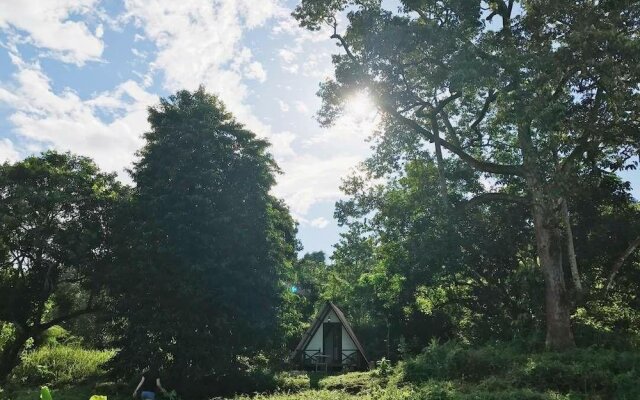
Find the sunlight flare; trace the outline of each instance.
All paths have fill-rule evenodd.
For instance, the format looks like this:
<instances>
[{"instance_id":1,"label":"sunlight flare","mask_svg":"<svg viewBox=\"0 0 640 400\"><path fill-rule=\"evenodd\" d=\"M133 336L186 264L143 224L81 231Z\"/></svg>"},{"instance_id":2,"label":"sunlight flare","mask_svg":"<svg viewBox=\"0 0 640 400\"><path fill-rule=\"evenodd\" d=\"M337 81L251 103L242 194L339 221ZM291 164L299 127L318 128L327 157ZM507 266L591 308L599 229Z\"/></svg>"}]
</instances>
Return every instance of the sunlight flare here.
<instances>
[{"instance_id":1,"label":"sunlight flare","mask_svg":"<svg viewBox=\"0 0 640 400\"><path fill-rule=\"evenodd\" d=\"M377 111L375 103L369 94L363 91L359 91L348 97L345 102L345 113L357 120L373 118Z\"/></svg>"}]
</instances>

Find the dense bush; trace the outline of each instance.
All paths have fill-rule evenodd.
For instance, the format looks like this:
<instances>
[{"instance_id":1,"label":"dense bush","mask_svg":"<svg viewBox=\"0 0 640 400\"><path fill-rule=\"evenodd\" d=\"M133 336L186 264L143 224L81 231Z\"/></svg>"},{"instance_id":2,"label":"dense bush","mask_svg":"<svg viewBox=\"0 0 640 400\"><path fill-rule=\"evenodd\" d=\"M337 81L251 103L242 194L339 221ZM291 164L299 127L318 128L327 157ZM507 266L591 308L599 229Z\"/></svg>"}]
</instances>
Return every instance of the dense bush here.
<instances>
[{"instance_id":1,"label":"dense bush","mask_svg":"<svg viewBox=\"0 0 640 400\"><path fill-rule=\"evenodd\" d=\"M287 392L292 393L299 392L305 390L311 389L311 382L310 375L305 373L288 373L284 372L276 375L275 378L278 392Z\"/></svg>"},{"instance_id":2,"label":"dense bush","mask_svg":"<svg viewBox=\"0 0 640 400\"><path fill-rule=\"evenodd\" d=\"M433 343L418 356L395 365L383 377L378 371L358 372L328 376L321 373L290 372L272 373L267 366L253 360L248 369L238 376L226 376L233 386L244 385L245 393L264 393L235 397L239 400L255 399L261 400L481 400L640 400L640 353L593 348L577 349L561 353L545 352L528 352L513 343L496 344L475 348L454 342L441 344ZM59 346L52 348L44 348L27 354L24 364L18 370L24 377L40 376L38 381L43 382L52 376L41 372L53 370L53 364L59 367L66 365L52 381L70 383L72 374L79 381L91 375L99 375L100 363L94 362L93 372L89 373L88 362L77 354L92 353L81 349ZM95 386L85 385L82 394L90 392L109 395L110 400L129 397L131 388L110 384ZM64 400L76 398L78 390L73 388L68 391L58 390ZM82 360L86 368L72 370L70 359ZM30 396L7 396L3 394L2 399L23 400ZM95 361L96 355L87 358Z\"/></svg>"},{"instance_id":3,"label":"dense bush","mask_svg":"<svg viewBox=\"0 0 640 400\"><path fill-rule=\"evenodd\" d=\"M518 361L518 356L511 347L488 346L477 348L468 348L456 342L448 342L441 345L434 342L420 354L404 363L404 370L405 376L408 381L418 382L430 379L461 379L474 381L507 371L511 368L513 363Z\"/></svg>"},{"instance_id":4,"label":"dense bush","mask_svg":"<svg viewBox=\"0 0 640 400\"><path fill-rule=\"evenodd\" d=\"M319 388L328 390L341 391L353 394L360 393L377 385L377 380L372 376L371 372L356 372L352 373L344 374L341 375L329 376L319 381Z\"/></svg>"},{"instance_id":5,"label":"dense bush","mask_svg":"<svg viewBox=\"0 0 640 400\"><path fill-rule=\"evenodd\" d=\"M24 385L45 385L58 386L71 383L76 384L101 376L104 372L103 365L112 358L115 352L108 350L103 351L97 350L89 350L74 346L61 345L57 346L45 346L24 354L20 364L13 372L11 378L12 383Z\"/></svg>"},{"instance_id":6,"label":"dense bush","mask_svg":"<svg viewBox=\"0 0 640 400\"><path fill-rule=\"evenodd\" d=\"M455 342L451 342L440 345L434 343L428 347L418 356L403 363L401 368L404 375L404 381L416 385L429 380L461 382L462 392L473 383L475 399L504 398L500 393L508 393L514 390L530 390L541 394L537 397L527 397L523 394L512 398L547 398L545 393L559 393L621 399L635 399L640 398L640 356L638 352L623 352L598 348L576 349L560 353L552 352L538 352L528 353L515 346L507 344L490 345L479 348L471 348ZM442 387L427 389L447 393Z\"/></svg>"},{"instance_id":7,"label":"dense bush","mask_svg":"<svg viewBox=\"0 0 640 400\"><path fill-rule=\"evenodd\" d=\"M6 343L13 339L14 331L13 326L7 323L0 321L0 351L2 350L5 344Z\"/></svg>"},{"instance_id":8,"label":"dense bush","mask_svg":"<svg viewBox=\"0 0 640 400\"><path fill-rule=\"evenodd\" d=\"M279 394L270 396L264 395L259 395L255 397L242 396L237 399L246 400L250 398L258 400L347 400L372 398L370 397L362 397L341 392L329 391L325 390L317 391L307 391L295 394Z\"/></svg>"}]
</instances>

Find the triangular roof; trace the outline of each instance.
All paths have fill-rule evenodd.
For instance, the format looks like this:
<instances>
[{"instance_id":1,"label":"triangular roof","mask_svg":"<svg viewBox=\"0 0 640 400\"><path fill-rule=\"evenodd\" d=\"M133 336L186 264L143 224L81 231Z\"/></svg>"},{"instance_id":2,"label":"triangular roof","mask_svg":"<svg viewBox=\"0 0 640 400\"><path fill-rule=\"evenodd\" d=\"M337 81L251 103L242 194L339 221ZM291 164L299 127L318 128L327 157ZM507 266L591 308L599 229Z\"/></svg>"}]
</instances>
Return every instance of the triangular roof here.
<instances>
[{"instance_id":1,"label":"triangular roof","mask_svg":"<svg viewBox=\"0 0 640 400\"><path fill-rule=\"evenodd\" d=\"M330 311L334 312L347 333L357 348L366 363L368 364L368 362L363 348L343 313L336 305L329 301L328 300L323 308L318 314L314 322L304 335L302 339L297 346L294 352L294 358L298 356L307 346L319 328Z\"/></svg>"}]
</instances>

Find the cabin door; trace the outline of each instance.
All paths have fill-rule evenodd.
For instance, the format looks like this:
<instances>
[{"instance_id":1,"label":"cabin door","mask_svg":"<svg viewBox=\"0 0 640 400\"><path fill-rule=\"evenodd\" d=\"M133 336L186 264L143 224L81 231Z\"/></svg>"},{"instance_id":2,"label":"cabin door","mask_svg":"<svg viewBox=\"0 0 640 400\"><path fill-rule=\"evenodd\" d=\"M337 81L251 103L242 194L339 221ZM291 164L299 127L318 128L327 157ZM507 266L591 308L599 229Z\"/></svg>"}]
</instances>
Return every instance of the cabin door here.
<instances>
[{"instance_id":1,"label":"cabin door","mask_svg":"<svg viewBox=\"0 0 640 400\"><path fill-rule=\"evenodd\" d=\"M342 364L342 327L341 323L324 323L323 327L324 337L323 348L324 346L324 353L327 357L327 362L330 364Z\"/></svg>"}]
</instances>

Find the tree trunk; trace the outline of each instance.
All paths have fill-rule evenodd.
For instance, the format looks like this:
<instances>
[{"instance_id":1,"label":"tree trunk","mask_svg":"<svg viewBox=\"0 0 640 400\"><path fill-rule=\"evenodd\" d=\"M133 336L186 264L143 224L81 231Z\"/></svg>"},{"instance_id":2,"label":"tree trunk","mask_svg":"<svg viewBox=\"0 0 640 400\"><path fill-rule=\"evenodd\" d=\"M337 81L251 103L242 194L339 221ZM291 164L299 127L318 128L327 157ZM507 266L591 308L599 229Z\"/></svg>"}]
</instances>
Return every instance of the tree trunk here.
<instances>
[{"instance_id":1,"label":"tree trunk","mask_svg":"<svg viewBox=\"0 0 640 400\"><path fill-rule=\"evenodd\" d=\"M11 343L7 343L0 356L0 383L4 383L13 369L15 368L19 361L19 357L27 341L31 337L31 333L27 330L18 328L15 339Z\"/></svg>"},{"instance_id":2,"label":"tree trunk","mask_svg":"<svg viewBox=\"0 0 640 400\"><path fill-rule=\"evenodd\" d=\"M537 252L545 282L546 343L547 348L554 350L562 350L576 346L574 340L571 328L568 295L565 284L562 260L562 249L563 237L559 222L552 211L540 204L533 204L534 227L536 235Z\"/></svg>"},{"instance_id":3,"label":"tree trunk","mask_svg":"<svg viewBox=\"0 0 640 400\"><path fill-rule=\"evenodd\" d=\"M583 289L578 269L576 256L575 252L573 234L571 224L571 220L566 199L563 197L561 205L561 210L564 228L565 228L565 235L567 250L573 283L573 285L577 293L578 301L582 300Z\"/></svg>"},{"instance_id":4,"label":"tree trunk","mask_svg":"<svg viewBox=\"0 0 640 400\"><path fill-rule=\"evenodd\" d=\"M531 195L533 220L539 261L543 273L545 284L546 348L553 350L562 350L576 346L571 328L568 297L564 277L562 261L562 248L563 240L560 210L558 210L559 198L551 195L545 190L544 176L540 171L537 154L531 137L530 122L518 126L518 139L522 150L523 162L526 172L526 182Z\"/></svg>"}]
</instances>

